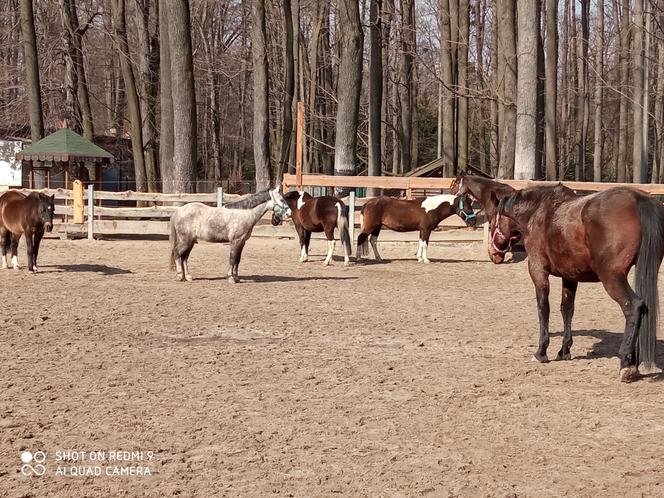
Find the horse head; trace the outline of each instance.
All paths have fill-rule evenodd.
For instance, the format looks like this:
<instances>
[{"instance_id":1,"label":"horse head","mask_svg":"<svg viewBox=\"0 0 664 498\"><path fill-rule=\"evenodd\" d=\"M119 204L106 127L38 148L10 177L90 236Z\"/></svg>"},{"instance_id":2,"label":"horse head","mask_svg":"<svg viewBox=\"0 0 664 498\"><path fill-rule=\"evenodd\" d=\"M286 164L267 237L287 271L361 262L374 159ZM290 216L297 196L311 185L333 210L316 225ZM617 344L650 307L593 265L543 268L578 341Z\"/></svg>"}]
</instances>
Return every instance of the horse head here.
<instances>
[{"instance_id":1,"label":"horse head","mask_svg":"<svg viewBox=\"0 0 664 498\"><path fill-rule=\"evenodd\" d=\"M286 201L282 195L277 189L269 190L270 196L270 203L272 203L271 208L273 211L271 222L274 226L280 225L283 221L283 219L291 216L291 210L288 205Z\"/></svg>"},{"instance_id":2,"label":"horse head","mask_svg":"<svg viewBox=\"0 0 664 498\"><path fill-rule=\"evenodd\" d=\"M477 217L475 213L472 208L472 202L468 195L459 195L455 198L454 205L455 209L458 216L465 222L467 226L474 226L477 221Z\"/></svg>"},{"instance_id":3,"label":"horse head","mask_svg":"<svg viewBox=\"0 0 664 498\"><path fill-rule=\"evenodd\" d=\"M516 223L509 216L511 207L518 192L512 194L499 200L495 193L491 192L490 200L485 209L490 222L489 226L490 242L488 251L491 261L496 264L500 264L504 261L506 253L511 251L513 246L521 239L521 233Z\"/></svg>"},{"instance_id":4,"label":"horse head","mask_svg":"<svg viewBox=\"0 0 664 498\"><path fill-rule=\"evenodd\" d=\"M38 201L37 216L39 221L43 224L46 231L51 232L53 228L54 202L55 195L49 196L40 192L38 195Z\"/></svg>"}]
</instances>

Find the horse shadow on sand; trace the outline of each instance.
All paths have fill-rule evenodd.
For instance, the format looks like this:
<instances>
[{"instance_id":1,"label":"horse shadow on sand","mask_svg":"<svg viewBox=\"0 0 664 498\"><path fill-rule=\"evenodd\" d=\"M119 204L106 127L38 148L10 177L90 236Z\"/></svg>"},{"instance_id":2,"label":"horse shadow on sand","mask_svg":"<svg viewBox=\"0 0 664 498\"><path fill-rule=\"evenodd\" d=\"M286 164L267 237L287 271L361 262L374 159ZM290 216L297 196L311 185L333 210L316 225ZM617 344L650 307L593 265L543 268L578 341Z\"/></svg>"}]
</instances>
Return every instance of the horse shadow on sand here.
<instances>
[{"instance_id":1,"label":"horse shadow on sand","mask_svg":"<svg viewBox=\"0 0 664 498\"><path fill-rule=\"evenodd\" d=\"M44 266L44 268L50 268L62 272L85 273L95 273L105 275L116 275L131 274L132 271L125 269L105 265L89 264L64 264L62 265L58 265Z\"/></svg>"},{"instance_id":2,"label":"horse shadow on sand","mask_svg":"<svg viewBox=\"0 0 664 498\"><path fill-rule=\"evenodd\" d=\"M598 340L585 355L574 355L572 360L591 360L601 358L617 358L619 349L623 338L623 332L612 332L605 330L573 330L573 337L581 336L594 338ZM664 367L664 340L656 340L656 353L655 364L660 368ZM651 377L659 381L664 381L664 372L660 373L646 374L642 377ZM563 337L563 332L550 333L550 337Z\"/></svg>"},{"instance_id":3,"label":"horse shadow on sand","mask_svg":"<svg viewBox=\"0 0 664 498\"><path fill-rule=\"evenodd\" d=\"M309 281L332 280L336 281L351 280L357 280L358 277L316 276L311 276L299 277L280 275L239 275L240 283L245 282L265 283L280 282L300 282ZM193 280L211 281L226 280L228 276L209 277L197 277Z\"/></svg>"}]
</instances>

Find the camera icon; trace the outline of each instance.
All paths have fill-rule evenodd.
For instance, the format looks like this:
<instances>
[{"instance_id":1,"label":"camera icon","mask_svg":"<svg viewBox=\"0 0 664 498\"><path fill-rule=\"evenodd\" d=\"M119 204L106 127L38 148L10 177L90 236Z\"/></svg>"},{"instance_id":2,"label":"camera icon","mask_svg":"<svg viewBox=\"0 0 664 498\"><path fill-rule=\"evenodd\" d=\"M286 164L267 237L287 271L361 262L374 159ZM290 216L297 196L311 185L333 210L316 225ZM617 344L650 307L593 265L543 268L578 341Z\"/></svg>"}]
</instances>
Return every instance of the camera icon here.
<instances>
[{"instance_id":1,"label":"camera icon","mask_svg":"<svg viewBox=\"0 0 664 498\"><path fill-rule=\"evenodd\" d=\"M40 476L46 472L46 468L44 464L46 457L45 453L41 451L38 451L33 454L29 451L23 451L20 455L21 463L22 461L21 471L23 475L29 476L33 475Z\"/></svg>"}]
</instances>

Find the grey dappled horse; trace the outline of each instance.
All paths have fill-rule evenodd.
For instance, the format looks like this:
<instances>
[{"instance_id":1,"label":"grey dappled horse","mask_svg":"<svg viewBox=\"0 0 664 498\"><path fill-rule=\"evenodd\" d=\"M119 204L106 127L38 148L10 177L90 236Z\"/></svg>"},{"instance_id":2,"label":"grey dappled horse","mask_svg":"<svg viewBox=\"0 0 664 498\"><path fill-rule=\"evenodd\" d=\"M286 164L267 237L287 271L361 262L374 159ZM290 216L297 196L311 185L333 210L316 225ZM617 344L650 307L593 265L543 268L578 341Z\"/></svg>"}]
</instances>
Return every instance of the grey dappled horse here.
<instances>
[{"instance_id":1,"label":"grey dappled horse","mask_svg":"<svg viewBox=\"0 0 664 498\"><path fill-rule=\"evenodd\" d=\"M177 268L177 280L192 281L188 268L188 259L193 246L200 240L211 242L230 242L230 258L227 278L230 283L238 283L238 268L244 246L258 220L269 210L273 210L278 217L290 216L290 211L281 194L275 189L260 192L235 202L226 204L222 207L212 207L199 203L189 203L177 209L171 218L170 227L171 257L171 269Z\"/></svg>"}]
</instances>

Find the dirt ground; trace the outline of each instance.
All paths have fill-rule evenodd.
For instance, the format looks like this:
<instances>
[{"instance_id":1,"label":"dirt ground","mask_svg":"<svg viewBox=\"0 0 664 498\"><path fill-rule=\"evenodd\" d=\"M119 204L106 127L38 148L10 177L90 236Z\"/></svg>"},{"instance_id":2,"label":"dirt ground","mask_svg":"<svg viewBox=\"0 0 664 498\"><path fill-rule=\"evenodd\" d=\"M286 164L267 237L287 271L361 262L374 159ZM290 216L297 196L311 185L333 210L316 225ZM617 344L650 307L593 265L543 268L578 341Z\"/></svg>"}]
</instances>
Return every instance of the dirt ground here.
<instances>
[{"instance_id":1,"label":"dirt ground","mask_svg":"<svg viewBox=\"0 0 664 498\"><path fill-rule=\"evenodd\" d=\"M234 286L224 280L229 246L202 244L195 248L190 259L193 283L176 282L167 268L167 241L44 241L39 276L10 270L0 272L4 298L0 313L0 496L333 496L664 496L664 384L654 377L629 385L619 383L617 351L624 323L619 309L598 285L581 285L577 297L573 361L540 364L530 361L537 342L536 304L525 262L496 266L488 262L480 247L430 247L430 266L415 263L416 244L382 245L382 253L390 262L343 267L339 257L329 269L322 266L326 243L315 240L311 262L300 265L296 241L252 238L246 246L239 273L244 282ZM560 348L559 280L552 280L552 356ZM34 476L35 461L22 468L21 453L44 451L45 474ZM149 468L150 476L106 475L130 467ZM121 462L110 451L142 451ZM96 452L97 459L61 454L65 451ZM71 475L99 471L101 476ZM659 340L660 364L664 346Z\"/></svg>"}]
</instances>

